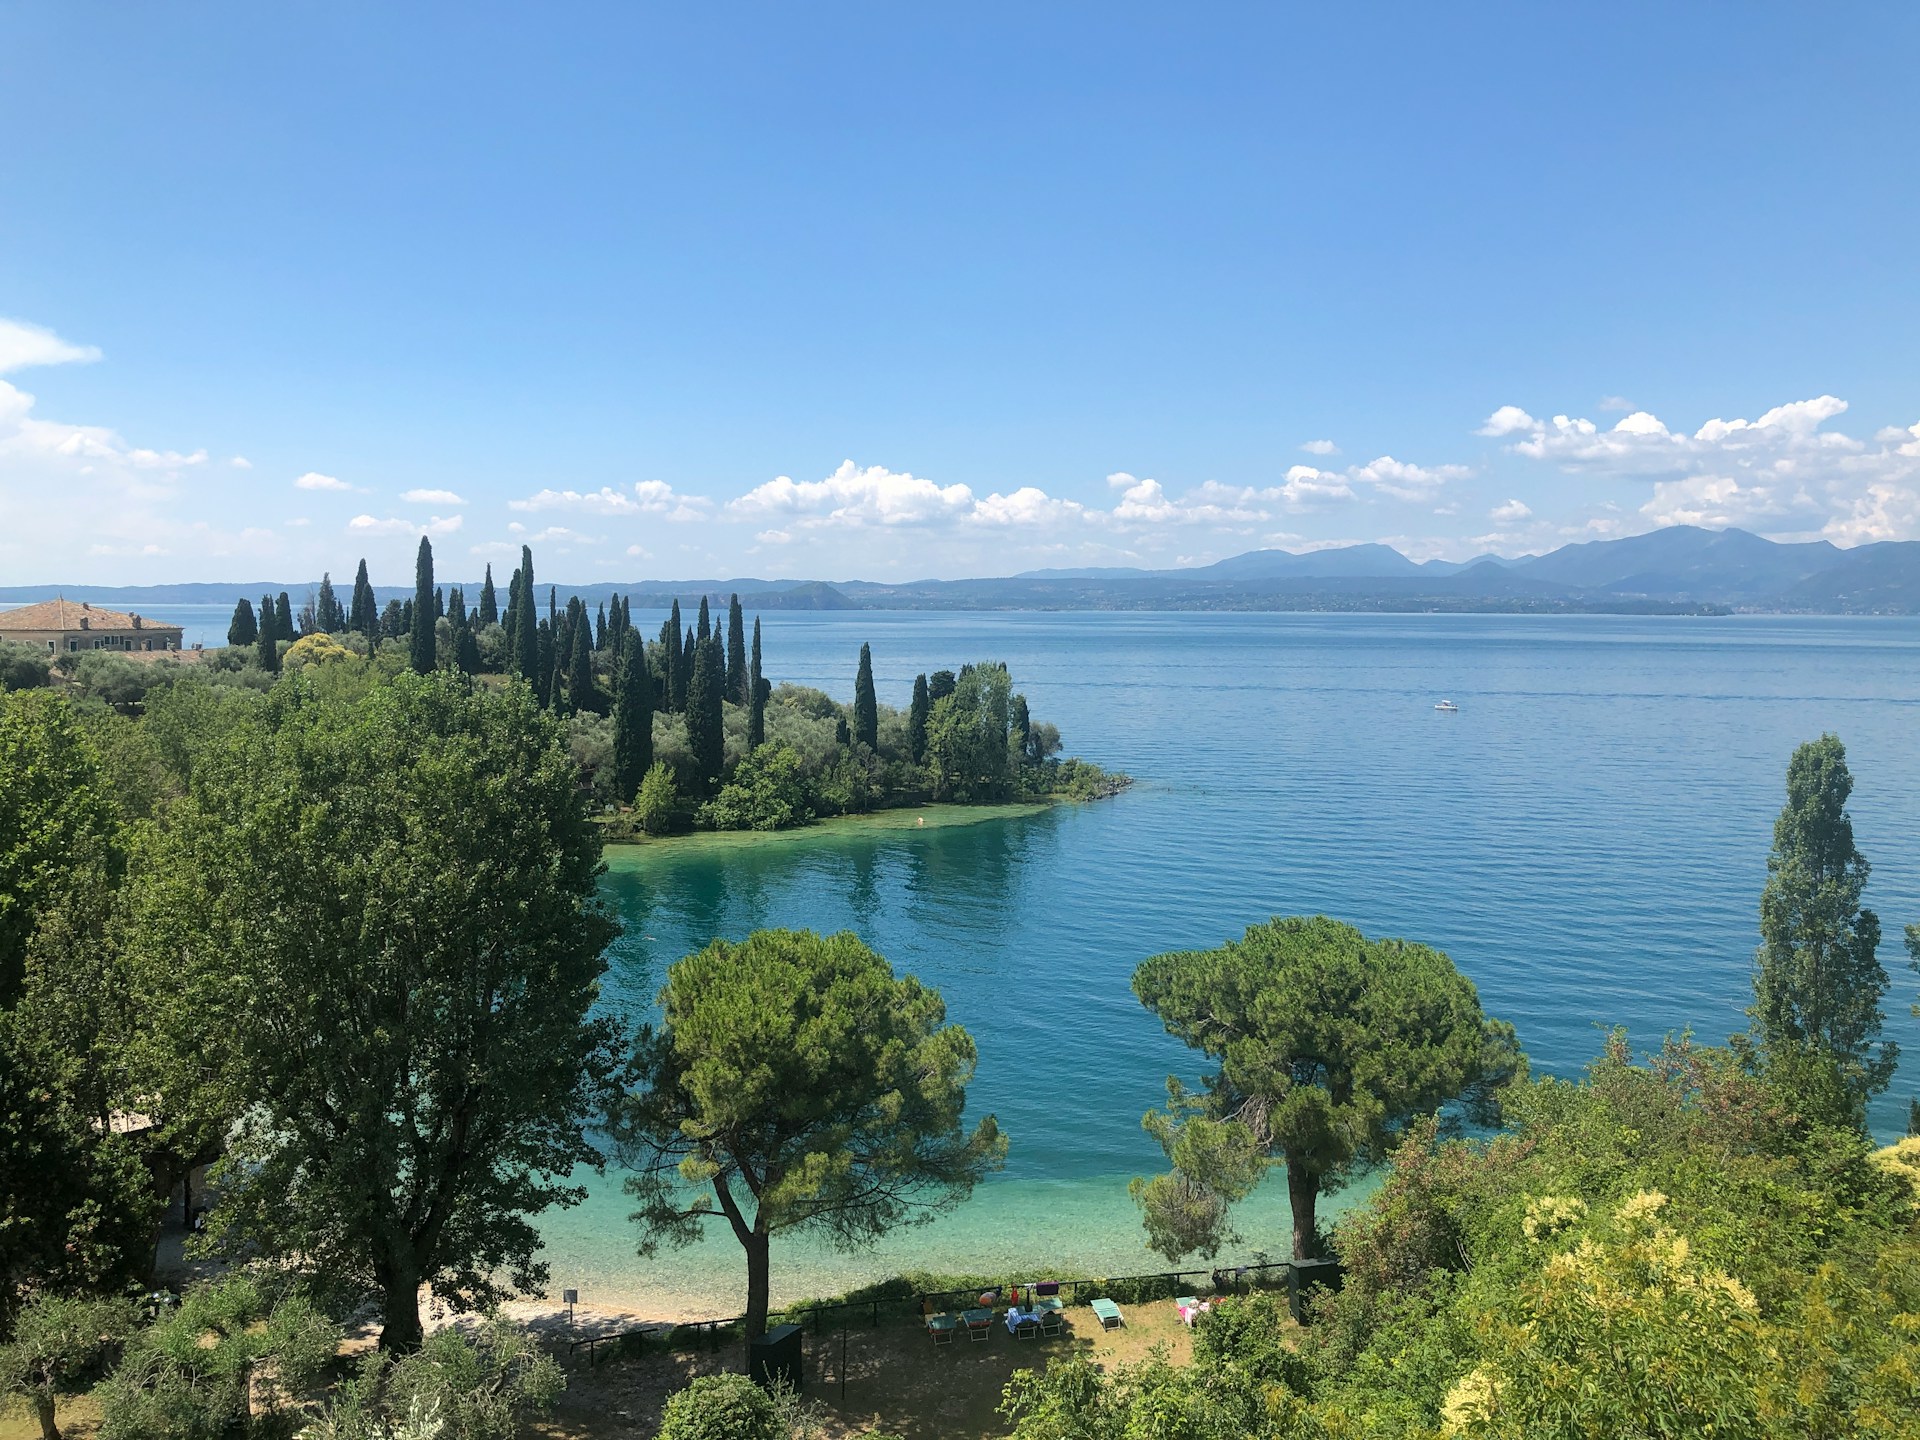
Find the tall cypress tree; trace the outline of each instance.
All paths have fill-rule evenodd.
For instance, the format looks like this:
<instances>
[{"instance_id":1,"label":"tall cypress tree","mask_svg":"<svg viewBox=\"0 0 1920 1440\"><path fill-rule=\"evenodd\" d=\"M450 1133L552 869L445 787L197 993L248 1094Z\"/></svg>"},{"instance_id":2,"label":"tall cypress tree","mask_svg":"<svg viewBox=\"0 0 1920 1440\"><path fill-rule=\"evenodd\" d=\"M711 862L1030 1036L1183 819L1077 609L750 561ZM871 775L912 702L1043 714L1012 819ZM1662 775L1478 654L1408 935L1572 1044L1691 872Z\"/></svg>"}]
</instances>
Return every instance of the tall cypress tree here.
<instances>
[{"instance_id":1,"label":"tall cypress tree","mask_svg":"<svg viewBox=\"0 0 1920 1440\"><path fill-rule=\"evenodd\" d=\"M860 652L855 689L853 729L853 738L873 750L877 750L877 702L873 678L870 645L863 642Z\"/></svg>"},{"instance_id":2,"label":"tall cypress tree","mask_svg":"<svg viewBox=\"0 0 1920 1440\"><path fill-rule=\"evenodd\" d=\"M553 702L552 682L553 678L554 637L549 621L540 619L534 632L536 651L534 681L537 698L542 706L550 706Z\"/></svg>"},{"instance_id":3,"label":"tall cypress tree","mask_svg":"<svg viewBox=\"0 0 1920 1440\"><path fill-rule=\"evenodd\" d=\"M926 750L927 726L931 705L927 675L923 672L915 677L908 722L908 737L911 759L916 765L924 762Z\"/></svg>"},{"instance_id":4,"label":"tall cypress tree","mask_svg":"<svg viewBox=\"0 0 1920 1440\"><path fill-rule=\"evenodd\" d=\"M696 636L691 626L683 636L680 651L680 662L681 672L680 687L683 695L691 697L692 670L695 658Z\"/></svg>"},{"instance_id":5,"label":"tall cypress tree","mask_svg":"<svg viewBox=\"0 0 1920 1440\"><path fill-rule=\"evenodd\" d=\"M573 628L573 640L569 666L568 685L570 703L576 712L598 713L599 706L593 673L593 647L590 621L582 605L580 616Z\"/></svg>"},{"instance_id":6,"label":"tall cypress tree","mask_svg":"<svg viewBox=\"0 0 1920 1440\"><path fill-rule=\"evenodd\" d=\"M465 603L463 587L452 587L447 591L446 616L453 625L463 627L468 624L468 614Z\"/></svg>"},{"instance_id":7,"label":"tall cypress tree","mask_svg":"<svg viewBox=\"0 0 1920 1440\"><path fill-rule=\"evenodd\" d=\"M736 703L745 704L750 700L749 673L744 627L744 616L739 597L736 592L730 597L728 627L727 656L727 689L729 698Z\"/></svg>"},{"instance_id":8,"label":"tall cypress tree","mask_svg":"<svg viewBox=\"0 0 1920 1440\"><path fill-rule=\"evenodd\" d=\"M1011 708L1010 739L1018 757L1023 761L1030 758L1031 719L1028 701L1022 693L1012 697Z\"/></svg>"},{"instance_id":9,"label":"tall cypress tree","mask_svg":"<svg viewBox=\"0 0 1920 1440\"><path fill-rule=\"evenodd\" d=\"M446 613L446 600L444 590L436 586L433 593L435 618L444 618Z\"/></svg>"},{"instance_id":10,"label":"tall cypress tree","mask_svg":"<svg viewBox=\"0 0 1920 1440\"><path fill-rule=\"evenodd\" d=\"M681 615L677 597L671 604L670 612L662 638L664 653L665 677L667 684L667 708L670 713L684 712L686 694L685 689L686 669L682 662Z\"/></svg>"},{"instance_id":11,"label":"tall cypress tree","mask_svg":"<svg viewBox=\"0 0 1920 1440\"><path fill-rule=\"evenodd\" d=\"M696 643L705 641L712 637L708 598L703 593L701 597L697 623L695 629L695 639Z\"/></svg>"},{"instance_id":12,"label":"tall cypress tree","mask_svg":"<svg viewBox=\"0 0 1920 1440\"><path fill-rule=\"evenodd\" d=\"M318 629L331 635L338 635L345 627L343 614L330 580L330 572L323 572L315 603L315 616Z\"/></svg>"},{"instance_id":13,"label":"tall cypress tree","mask_svg":"<svg viewBox=\"0 0 1920 1440\"><path fill-rule=\"evenodd\" d=\"M368 577L366 562L361 558L353 588L348 627L372 639L377 632L379 616L376 598Z\"/></svg>"},{"instance_id":14,"label":"tall cypress tree","mask_svg":"<svg viewBox=\"0 0 1920 1440\"><path fill-rule=\"evenodd\" d=\"M416 583L411 621L410 664L415 673L428 674L435 668L436 656L435 622L437 611L434 582L433 559L430 540L423 535L418 549L416 563Z\"/></svg>"},{"instance_id":15,"label":"tall cypress tree","mask_svg":"<svg viewBox=\"0 0 1920 1440\"><path fill-rule=\"evenodd\" d=\"M1830 733L1796 748L1787 772L1787 802L1777 821L1759 913L1762 943L1756 956L1755 1001L1750 1011L1761 1047L1771 1057L1789 1062L1809 1054L1830 1062L1857 1118L1868 1099L1888 1085L1897 1061L1897 1047L1879 1039L1883 1021L1880 1003L1890 981L1876 953L1881 929L1877 915L1859 904L1871 867L1856 847L1846 803L1854 785L1839 737Z\"/></svg>"},{"instance_id":16,"label":"tall cypress tree","mask_svg":"<svg viewBox=\"0 0 1920 1440\"><path fill-rule=\"evenodd\" d=\"M498 622L497 600L490 562L486 566L478 607L478 624L483 627Z\"/></svg>"},{"instance_id":17,"label":"tall cypress tree","mask_svg":"<svg viewBox=\"0 0 1920 1440\"><path fill-rule=\"evenodd\" d=\"M258 627L256 642L256 661L261 669L269 673L278 673L281 667L278 645L277 626L273 624L263 624ZM270 606L265 608L270 616L272 611Z\"/></svg>"},{"instance_id":18,"label":"tall cypress tree","mask_svg":"<svg viewBox=\"0 0 1920 1440\"><path fill-rule=\"evenodd\" d=\"M539 690L543 682L539 638L536 626L533 596L534 574L530 547L523 546L520 576L519 610L515 638L515 671Z\"/></svg>"},{"instance_id":19,"label":"tall cypress tree","mask_svg":"<svg viewBox=\"0 0 1920 1440\"><path fill-rule=\"evenodd\" d=\"M760 618L756 616L754 627L748 679L749 689L748 747L749 753L765 742L765 710L768 688L763 677Z\"/></svg>"},{"instance_id":20,"label":"tall cypress tree","mask_svg":"<svg viewBox=\"0 0 1920 1440\"><path fill-rule=\"evenodd\" d=\"M715 642L710 638L695 643L693 665L690 675L685 726L697 782L703 793L710 792L718 783L724 764L724 723L723 704L724 672Z\"/></svg>"},{"instance_id":21,"label":"tall cypress tree","mask_svg":"<svg viewBox=\"0 0 1920 1440\"><path fill-rule=\"evenodd\" d=\"M608 631L607 608L606 603L602 602L598 607L594 632L594 650L603 652L608 646Z\"/></svg>"},{"instance_id":22,"label":"tall cypress tree","mask_svg":"<svg viewBox=\"0 0 1920 1440\"><path fill-rule=\"evenodd\" d=\"M652 764L652 714L653 684L641 638L628 630L624 636L616 663L616 692L613 715L614 722L613 753L616 792L621 803L632 805L641 780Z\"/></svg>"},{"instance_id":23,"label":"tall cypress tree","mask_svg":"<svg viewBox=\"0 0 1920 1440\"><path fill-rule=\"evenodd\" d=\"M289 592L282 590L275 604L276 638L291 641L296 638L292 607Z\"/></svg>"},{"instance_id":24,"label":"tall cypress tree","mask_svg":"<svg viewBox=\"0 0 1920 1440\"><path fill-rule=\"evenodd\" d=\"M252 645L257 641L259 629L254 610L250 601L243 596L236 604L228 632L228 644L235 647Z\"/></svg>"}]
</instances>

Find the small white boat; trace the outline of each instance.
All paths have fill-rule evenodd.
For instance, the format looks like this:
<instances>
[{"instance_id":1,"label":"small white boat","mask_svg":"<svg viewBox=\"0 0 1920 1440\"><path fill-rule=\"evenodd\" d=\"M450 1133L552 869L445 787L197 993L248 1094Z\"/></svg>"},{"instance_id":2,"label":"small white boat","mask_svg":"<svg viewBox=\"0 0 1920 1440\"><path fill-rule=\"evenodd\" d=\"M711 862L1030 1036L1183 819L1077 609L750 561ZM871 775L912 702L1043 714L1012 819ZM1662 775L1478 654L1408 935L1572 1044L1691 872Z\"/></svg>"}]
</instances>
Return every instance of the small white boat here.
<instances>
[{"instance_id":1,"label":"small white boat","mask_svg":"<svg viewBox=\"0 0 1920 1440\"><path fill-rule=\"evenodd\" d=\"M1432 707L1437 711L1452 713L1457 713L1460 707L1449 699L1443 699Z\"/></svg>"}]
</instances>

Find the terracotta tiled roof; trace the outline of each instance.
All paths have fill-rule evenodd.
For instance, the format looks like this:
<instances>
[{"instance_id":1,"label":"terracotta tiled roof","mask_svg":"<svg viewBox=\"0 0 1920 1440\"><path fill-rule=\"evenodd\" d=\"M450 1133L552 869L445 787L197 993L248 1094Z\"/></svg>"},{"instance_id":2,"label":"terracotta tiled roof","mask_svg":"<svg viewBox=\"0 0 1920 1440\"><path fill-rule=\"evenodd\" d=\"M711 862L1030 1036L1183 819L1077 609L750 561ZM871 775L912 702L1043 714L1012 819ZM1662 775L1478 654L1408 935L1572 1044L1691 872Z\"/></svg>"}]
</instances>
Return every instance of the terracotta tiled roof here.
<instances>
[{"instance_id":1,"label":"terracotta tiled roof","mask_svg":"<svg viewBox=\"0 0 1920 1440\"><path fill-rule=\"evenodd\" d=\"M80 631L84 619L87 623L84 628L94 631L132 631L135 627L136 615L79 602L55 599L0 612L0 634L12 631ZM179 629L163 623L142 620L142 629Z\"/></svg>"}]
</instances>

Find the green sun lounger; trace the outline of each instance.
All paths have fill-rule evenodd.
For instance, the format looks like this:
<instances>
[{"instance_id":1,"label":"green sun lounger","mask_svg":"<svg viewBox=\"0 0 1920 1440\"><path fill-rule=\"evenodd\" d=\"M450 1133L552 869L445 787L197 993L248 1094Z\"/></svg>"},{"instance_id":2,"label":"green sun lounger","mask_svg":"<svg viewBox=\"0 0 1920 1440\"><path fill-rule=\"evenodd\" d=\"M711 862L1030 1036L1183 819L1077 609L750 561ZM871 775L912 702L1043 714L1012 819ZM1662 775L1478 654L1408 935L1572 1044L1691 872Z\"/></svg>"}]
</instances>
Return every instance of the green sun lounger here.
<instances>
[{"instance_id":1,"label":"green sun lounger","mask_svg":"<svg viewBox=\"0 0 1920 1440\"><path fill-rule=\"evenodd\" d=\"M1122 1325L1124 1322L1122 1313L1117 1305L1109 1299L1102 1298L1091 1301L1091 1308L1100 1320L1104 1329Z\"/></svg>"}]
</instances>

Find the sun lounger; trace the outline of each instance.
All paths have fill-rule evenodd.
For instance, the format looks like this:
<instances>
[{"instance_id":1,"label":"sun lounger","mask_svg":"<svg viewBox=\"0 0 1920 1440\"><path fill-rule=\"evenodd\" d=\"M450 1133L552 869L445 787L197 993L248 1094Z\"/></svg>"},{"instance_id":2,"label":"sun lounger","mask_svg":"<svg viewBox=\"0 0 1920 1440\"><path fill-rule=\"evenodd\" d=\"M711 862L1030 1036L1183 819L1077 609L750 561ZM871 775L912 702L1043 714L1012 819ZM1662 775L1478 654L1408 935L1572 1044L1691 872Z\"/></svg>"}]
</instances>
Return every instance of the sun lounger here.
<instances>
[{"instance_id":1,"label":"sun lounger","mask_svg":"<svg viewBox=\"0 0 1920 1440\"><path fill-rule=\"evenodd\" d=\"M1091 1308L1100 1320L1104 1329L1122 1325L1124 1321L1119 1307L1109 1299L1102 1298L1091 1301Z\"/></svg>"},{"instance_id":2,"label":"sun lounger","mask_svg":"<svg viewBox=\"0 0 1920 1440\"><path fill-rule=\"evenodd\" d=\"M1192 1297L1181 1297L1175 1301L1177 1310L1184 1324L1191 1328L1199 1316L1211 1308L1211 1302L1203 1303Z\"/></svg>"},{"instance_id":3,"label":"sun lounger","mask_svg":"<svg viewBox=\"0 0 1920 1440\"><path fill-rule=\"evenodd\" d=\"M1184 1310L1197 1308L1198 1302L1194 1296L1177 1297L1174 1302L1177 1309Z\"/></svg>"},{"instance_id":4,"label":"sun lounger","mask_svg":"<svg viewBox=\"0 0 1920 1440\"><path fill-rule=\"evenodd\" d=\"M925 1325L935 1345L952 1343L959 1325L958 1319L950 1314L938 1314L925 1317Z\"/></svg>"},{"instance_id":5,"label":"sun lounger","mask_svg":"<svg viewBox=\"0 0 1920 1440\"><path fill-rule=\"evenodd\" d=\"M1065 1325L1064 1314L1059 1308L1048 1308L1041 1311L1039 1333L1042 1338L1051 1338L1064 1333Z\"/></svg>"},{"instance_id":6,"label":"sun lounger","mask_svg":"<svg viewBox=\"0 0 1920 1440\"><path fill-rule=\"evenodd\" d=\"M971 1341L985 1341L989 1338L994 1317L993 1309L977 1308L964 1311L961 1318L967 1329Z\"/></svg>"}]
</instances>

